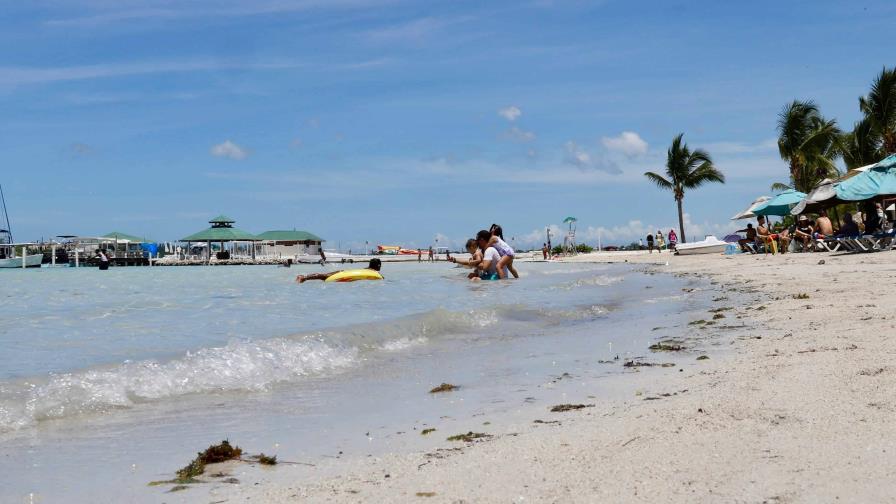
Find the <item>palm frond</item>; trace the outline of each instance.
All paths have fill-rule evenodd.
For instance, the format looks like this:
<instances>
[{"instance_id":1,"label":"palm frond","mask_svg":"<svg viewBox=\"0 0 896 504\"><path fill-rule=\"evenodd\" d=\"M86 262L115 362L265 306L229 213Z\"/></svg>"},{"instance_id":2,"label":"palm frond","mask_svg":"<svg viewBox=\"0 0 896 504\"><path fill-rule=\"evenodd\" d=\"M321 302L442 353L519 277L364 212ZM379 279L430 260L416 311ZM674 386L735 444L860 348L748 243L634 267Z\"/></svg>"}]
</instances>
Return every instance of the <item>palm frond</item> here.
<instances>
[{"instance_id":1,"label":"palm frond","mask_svg":"<svg viewBox=\"0 0 896 504\"><path fill-rule=\"evenodd\" d=\"M669 189L673 188L673 183L660 175L653 172L645 172L645 177L659 187L665 189Z\"/></svg>"}]
</instances>

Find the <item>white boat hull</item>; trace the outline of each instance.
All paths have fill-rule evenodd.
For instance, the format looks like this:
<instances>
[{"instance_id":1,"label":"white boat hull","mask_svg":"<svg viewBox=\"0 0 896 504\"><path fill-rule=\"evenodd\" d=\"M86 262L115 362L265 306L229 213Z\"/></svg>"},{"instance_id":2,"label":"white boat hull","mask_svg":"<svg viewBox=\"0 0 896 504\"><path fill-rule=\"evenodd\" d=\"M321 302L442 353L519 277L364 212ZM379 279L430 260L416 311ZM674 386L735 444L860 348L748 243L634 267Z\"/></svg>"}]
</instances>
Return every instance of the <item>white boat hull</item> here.
<instances>
[{"instance_id":1,"label":"white boat hull","mask_svg":"<svg viewBox=\"0 0 896 504\"><path fill-rule=\"evenodd\" d=\"M23 268L23 257L15 257L17 258L0 259L0 268ZM43 259L43 254L32 254L24 256L25 267L40 267Z\"/></svg>"},{"instance_id":2,"label":"white boat hull","mask_svg":"<svg viewBox=\"0 0 896 504\"><path fill-rule=\"evenodd\" d=\"M725 249L727 245L723 244L721 245L709 245L698 247L689 248L685 249L677 248L677 255L715 254L719 254L724 253Z\"/></svg>"},{"instance_id":3,"label":"white boat hull","mask_svg":"<svg viewBox=\"0 0 896 504\"><path fill-rule=\"evenodd\" d=\"M685 243L677 245L676 249L677 255L719 254L724 253L728 243L719 240L715 237L710 235L703 240L698 242Z\"/></svg>"}]
</instances>

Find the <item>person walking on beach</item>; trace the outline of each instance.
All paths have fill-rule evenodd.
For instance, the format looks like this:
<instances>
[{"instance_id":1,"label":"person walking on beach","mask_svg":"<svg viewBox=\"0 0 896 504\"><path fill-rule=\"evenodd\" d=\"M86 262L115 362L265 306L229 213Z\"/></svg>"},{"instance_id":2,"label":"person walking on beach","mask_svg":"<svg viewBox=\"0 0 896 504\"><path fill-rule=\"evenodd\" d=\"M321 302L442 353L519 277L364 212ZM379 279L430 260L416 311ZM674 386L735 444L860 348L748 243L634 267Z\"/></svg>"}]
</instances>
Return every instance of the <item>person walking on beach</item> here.
<instances>
[{"instance_id":1,"label":"person walking on beach","mask_svg":"<svg viewBox=\"0 0 896 504\"><path fill-rule=\"evenodd\" d=\"M674 230L675 229L670 229L668 236L669 245L668 246L669 250L672 251L676 248L678 239L677 240L677 235Z\"/></svg>"},{"instance_id":2,"label":"person walking on beach","mask_svg":"<svg viewBox=\"0 0 896 504\"><path fill-rule=\"evenodd\" d=\"M656 234L656 240L658 252L661 253L662 251L665 246L665 242L663 233L662 233L659 229Z\"/></svg>"},{"instance_id":3,"label":"person walking on beach","mask_svg":"<svg viewBox=\"0 0 896 504\"><path fill-rule=\"evenodd\" d=\"M434 262L434 252L432 246L430 246L428 252L428 258L429 262Z\"/></svg>"},{"instance_id":4,"label":"person walking on beach","mask_svg":"<svg viewBox=\"0 0 896 504\"><path fill-rule=\"evenodd\" d=\"M542 251L543 253L543 258L546 262L547 259L548 253L548 248L546 243L543 243Z\"/></svg>"},{"instance_id":5,"label":"person walking on beach","mask_svg":"<svg viewBox=\"0 0 896 504\"><path fill-rule=\"evenodd\" d=\"M646 238L648 250L651 255L654 247L654 237L653 235L649 233Z\"/></svg>"}]
</instances>

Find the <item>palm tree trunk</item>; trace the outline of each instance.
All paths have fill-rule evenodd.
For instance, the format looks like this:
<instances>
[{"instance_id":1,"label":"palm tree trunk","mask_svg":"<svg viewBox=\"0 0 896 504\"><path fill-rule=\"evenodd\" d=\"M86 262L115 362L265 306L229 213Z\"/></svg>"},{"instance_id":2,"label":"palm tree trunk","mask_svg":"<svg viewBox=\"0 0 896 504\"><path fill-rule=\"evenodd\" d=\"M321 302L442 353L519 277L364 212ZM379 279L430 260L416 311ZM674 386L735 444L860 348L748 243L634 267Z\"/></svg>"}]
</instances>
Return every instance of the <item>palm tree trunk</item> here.
<instances>
[{"instance_id":1,"label":"palm tree trunk","mask_svg":"<svg viewBox=\"0 0 896 504\"><path fill-rule=\"evenodd\" d=\"M685 229L683 223L683 216L682 199L676 198L678 213L680 231L681 243L686 243Z\"/></svg>"}]
</instances>

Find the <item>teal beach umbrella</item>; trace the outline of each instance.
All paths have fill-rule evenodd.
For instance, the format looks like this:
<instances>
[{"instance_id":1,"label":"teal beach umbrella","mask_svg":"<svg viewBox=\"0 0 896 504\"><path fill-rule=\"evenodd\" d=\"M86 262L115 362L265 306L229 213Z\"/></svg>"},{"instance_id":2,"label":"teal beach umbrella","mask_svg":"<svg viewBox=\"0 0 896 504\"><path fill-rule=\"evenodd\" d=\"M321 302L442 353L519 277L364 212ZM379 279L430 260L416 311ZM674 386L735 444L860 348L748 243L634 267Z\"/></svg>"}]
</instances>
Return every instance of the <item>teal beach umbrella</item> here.
<instances>
[{"instance_id":1,"label":"teal beach umbrella","mask_svg":"<svg viewBox=\"0 0 896 504\"><path fill-rule=\"evenodd\" d=\"M842 181L835 186L836 195L839 199L847 201L858 201L867 200L882 195L889 195L896 194L896 153L877 163L864 172Z\"/></svg>"},{"instance_id":2,"label":"teal beach umbrella","mask_svg":"<svg viewBox=\"0 0 896 504\"><path fill-rule=\"evenodd\" d=\"M790 215L791 209L806 198L806 194L802 192L789 189L777 195L751 211L756 215L771 216L785 216Z\"/></svg>"}]
</instances>

